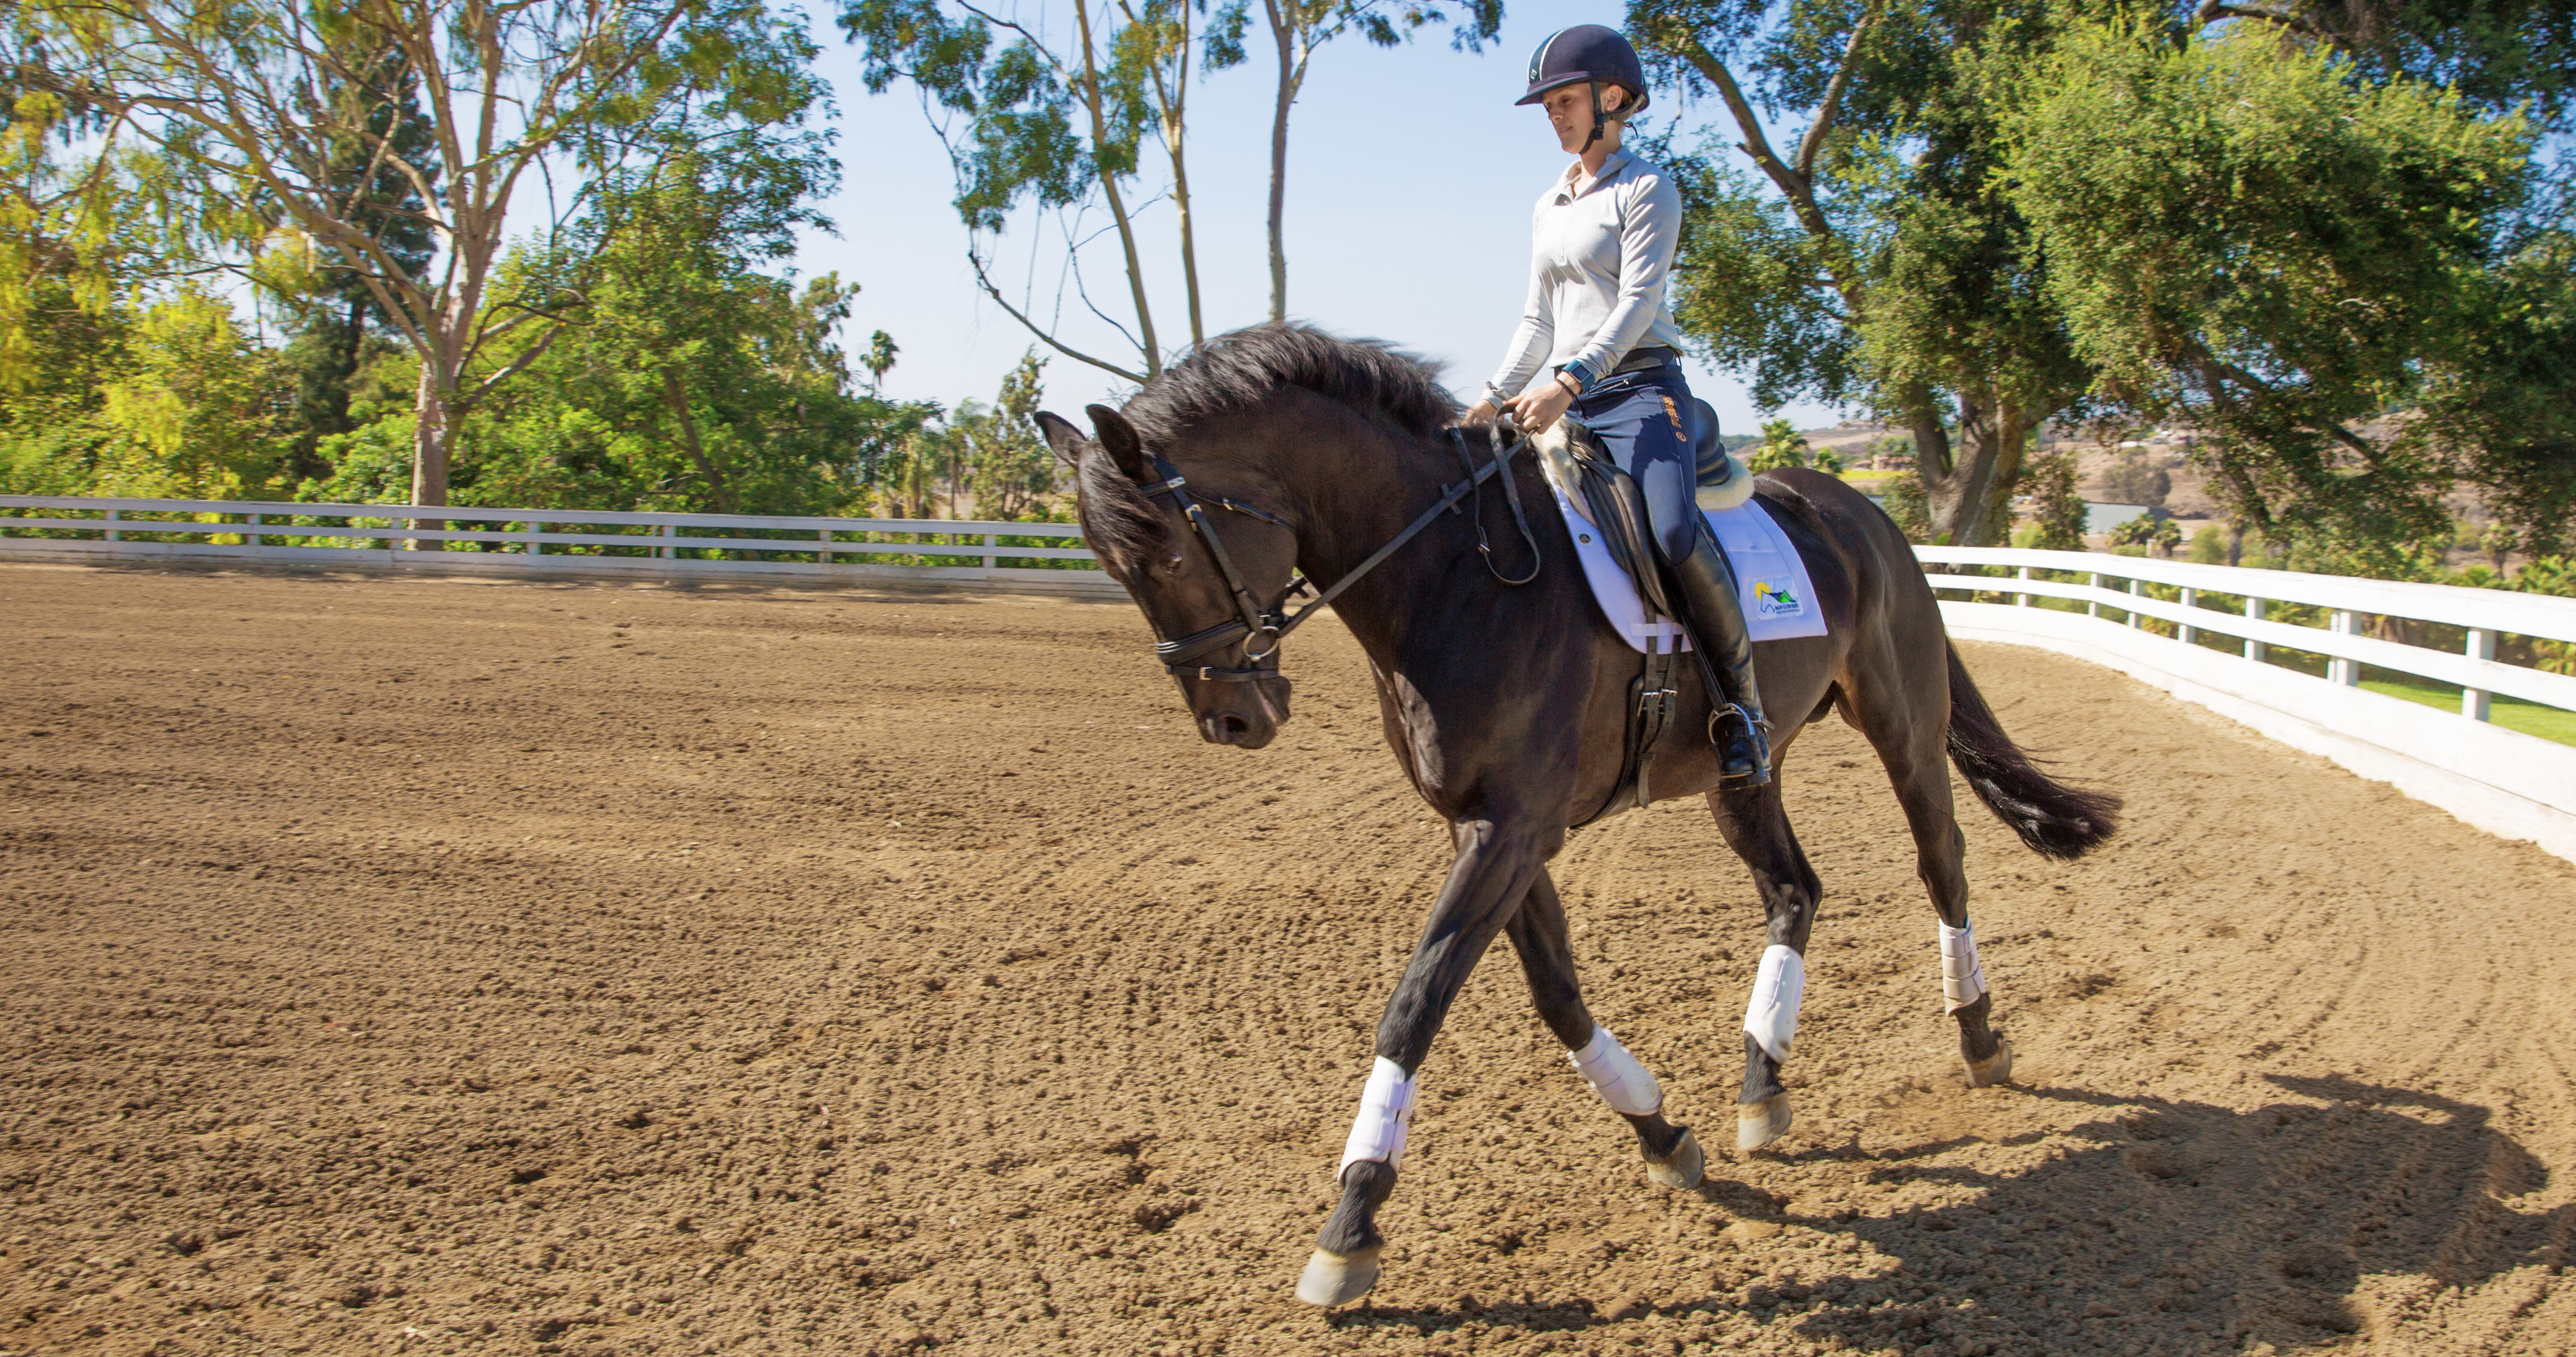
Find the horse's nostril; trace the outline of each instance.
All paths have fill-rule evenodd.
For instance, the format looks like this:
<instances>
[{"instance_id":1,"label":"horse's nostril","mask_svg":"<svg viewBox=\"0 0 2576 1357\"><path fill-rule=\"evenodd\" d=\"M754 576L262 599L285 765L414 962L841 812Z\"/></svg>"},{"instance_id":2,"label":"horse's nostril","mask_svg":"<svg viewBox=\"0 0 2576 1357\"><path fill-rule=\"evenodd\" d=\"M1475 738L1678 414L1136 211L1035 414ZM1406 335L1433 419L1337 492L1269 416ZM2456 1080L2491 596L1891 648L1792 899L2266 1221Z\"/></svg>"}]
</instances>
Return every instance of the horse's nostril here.
<instances>
[{"instance_id":1,"label":"horse's nostril","mask_svg":"<svg viewBox=\"0 0 2576 1357\"><path fill-rule=\"evenodd\" d=\"M1240 716L1228 713L1220 717L1220 727L1223 733L1229 735L1239 735L1249 730L1249 724Z\"/></svg>"}]
</instances>

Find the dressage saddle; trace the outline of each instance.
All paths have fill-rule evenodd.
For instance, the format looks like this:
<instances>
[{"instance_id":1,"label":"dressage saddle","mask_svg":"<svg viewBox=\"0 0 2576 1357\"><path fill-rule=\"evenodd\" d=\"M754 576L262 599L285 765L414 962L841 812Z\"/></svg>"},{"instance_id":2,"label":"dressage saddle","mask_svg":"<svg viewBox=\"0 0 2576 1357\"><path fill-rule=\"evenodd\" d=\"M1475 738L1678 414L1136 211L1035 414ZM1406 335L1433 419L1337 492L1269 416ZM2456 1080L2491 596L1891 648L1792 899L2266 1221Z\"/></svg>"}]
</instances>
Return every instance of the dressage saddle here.
<instances>
[{"instance_id":1,"label":"dressage saddle","mask_svg":"<svg viewBox=\"0 0 2576 1357\"><path fill-rule=\"evenodd\" d=\"M1673 619L1687 628L1687 616L1674 602L1675 593L1654 545L1649 514L1641 491L1632 477L1618 467L1588 430L1569 425L1569 445L1583 495L1609 554L1634 583L1649 615ZM1637 678L1632 683L1622 775L1603 804L1575 827L1651 801L1645 775L1648 756L1671 724L1678 698L1673 672L1678 656L1649 643ZM1691 433L1698 486L1703 490L1728 484L1732 476L1746 474L1731 463L1724 450L1715 413L1704 400L1694 399Z\"/></svg>"}]
</instances>

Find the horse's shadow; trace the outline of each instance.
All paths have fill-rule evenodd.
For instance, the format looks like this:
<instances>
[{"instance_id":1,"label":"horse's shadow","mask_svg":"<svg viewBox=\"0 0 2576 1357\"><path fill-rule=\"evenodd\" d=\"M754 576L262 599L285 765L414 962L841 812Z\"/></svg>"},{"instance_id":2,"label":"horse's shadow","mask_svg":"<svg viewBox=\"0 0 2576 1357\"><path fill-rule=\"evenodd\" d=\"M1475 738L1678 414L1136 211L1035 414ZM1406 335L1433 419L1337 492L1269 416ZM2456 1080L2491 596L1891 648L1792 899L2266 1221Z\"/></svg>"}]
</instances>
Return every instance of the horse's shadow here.
<instances>
[{"instance_id":1,"label":"horse's shadow","mask_svg":"<svg viewBox=\"0 0 2576 1357\"><path fill-rule=\"evenodd\" d=\"M1883 1257L1831 1249L1779 1255L1781 1275L1745 1293L1666 1299L1651 1310L1686 1319L1696 1310L1781 1324L1822 1348L1907 1352L1939 1340L1950 1353L2104 1348L2148 1352L2232 1351L2253 1340L2284 1350L2335 1345L2370 1325L2372 1306L2480 1284L2516 1266L2562 1266L2576 1241L2576 1205L2524 1212L2507 1201L2545 1186L2547 1168L2491 1124L2488 1109L2425 1093L2339 1079L2272 1078L2288 1098L2246 1112L2200 1103L2044 1089L2022 1095L2092 1105L2104 1114L2064 1131L2084 1146L2033 1167L1995 1174L1935 1163L1939 1146L1867 1156L1866 1178L1877 1183L1943 1182L1983 1189L1965 1203L1890 1216L1840 1210L1800 1216L1730 1182L1718 1162L1700 1195L1736 1214L1849 1237ZM1479 1317L1538 1330L1616 1325L1644 1313L1633 1307L1613 1317L1576 1302ZM1342 1321L1439 1329L1471 1318L1436 1310L1360 1310Z\"/></svg>"}]
</instances>

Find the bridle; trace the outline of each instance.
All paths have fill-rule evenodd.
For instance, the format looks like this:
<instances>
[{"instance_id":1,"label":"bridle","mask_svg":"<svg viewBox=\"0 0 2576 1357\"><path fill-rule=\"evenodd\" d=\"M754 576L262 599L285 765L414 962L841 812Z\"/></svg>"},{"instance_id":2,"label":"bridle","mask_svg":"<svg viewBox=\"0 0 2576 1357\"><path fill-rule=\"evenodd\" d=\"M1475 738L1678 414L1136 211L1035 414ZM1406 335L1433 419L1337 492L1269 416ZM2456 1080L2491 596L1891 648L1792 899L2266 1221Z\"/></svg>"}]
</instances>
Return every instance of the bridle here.
<instances>
[{"instance_id":1,"label":"bridle","mask_svg":"<svg viewBox=\"0 0 2576 1357\"><path fill-rule=\"evenodd\" d=\"M1187 480L1160 451L1149 454L1157 482L1142 487L1148 496L1169 495L1223 574L1237 615L1193 634L1155 643L1155 654L1170 675L1207 681L1244 682L1277 675L1279 650L1287 635L1426 529L1442 512L1455 512L1460 501L1474 495L1478 548L1490 573L1505 586L1523 586L1538 577L1542 562L1512 477L1505 473L1509 459L1530 446L1525 436L1498 423L1484 427L1491 458L1480 466L1467 449L1464 429L1450 428L1447 436L1467 476L1356 567L1291 614L1287 610L1288 599L1315 589L1302 572L1295 573L1274 604L1264 608L1222 542L1206 507L1212 506L1264 521L1295 534L1295 525L1280 515L1219 496L1202 502L1189 493ZM1481 485L1500 473L1511 512L1532 560L1528 572L1514 579L1497 567L1481 518ZM1243 667L1221 667L1198 662L1209 654L1239 642L1244 646Z\"/></svg>"}]
</instances>

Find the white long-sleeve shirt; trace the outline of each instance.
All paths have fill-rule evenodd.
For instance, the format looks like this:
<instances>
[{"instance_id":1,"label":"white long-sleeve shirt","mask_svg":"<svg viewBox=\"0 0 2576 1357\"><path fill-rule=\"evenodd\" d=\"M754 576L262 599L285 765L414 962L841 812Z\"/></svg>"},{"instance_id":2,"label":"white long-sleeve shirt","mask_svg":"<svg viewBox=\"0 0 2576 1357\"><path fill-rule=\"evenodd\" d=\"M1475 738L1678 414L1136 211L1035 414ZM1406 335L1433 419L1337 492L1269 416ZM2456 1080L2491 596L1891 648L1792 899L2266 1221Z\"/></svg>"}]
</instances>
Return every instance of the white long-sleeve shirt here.
<instances>
[{"instance_id":1,"label":"white long-sleeve shirt","mask_svg":"<svg viewBox=\"0 0 2576 1357\"><path fill-rule=\"evenodd\" d=\"M1677 245L1682 206L1676 188L1659 167L1622 151L1605 158L1599 176L1585 183L1579 159L1539 198L1534 211L1531 281L1525 311L1492 385L1517 395L1540 370L1579 361L1597 378L1608 375L1639 345L1680 348L1680 336L1666 297L1667 277Z\"/></svg>"}]
</instances>

